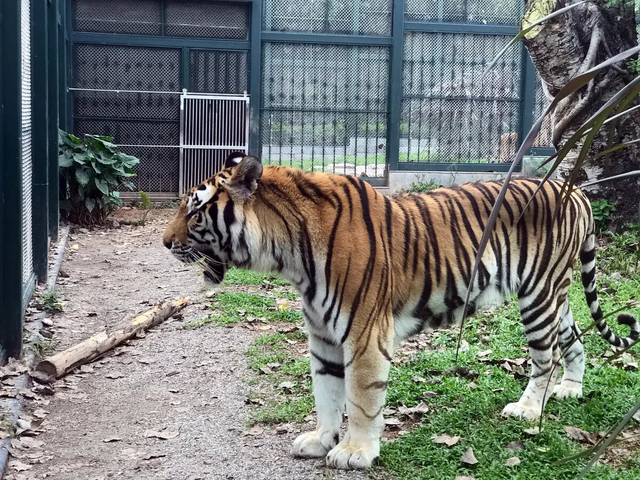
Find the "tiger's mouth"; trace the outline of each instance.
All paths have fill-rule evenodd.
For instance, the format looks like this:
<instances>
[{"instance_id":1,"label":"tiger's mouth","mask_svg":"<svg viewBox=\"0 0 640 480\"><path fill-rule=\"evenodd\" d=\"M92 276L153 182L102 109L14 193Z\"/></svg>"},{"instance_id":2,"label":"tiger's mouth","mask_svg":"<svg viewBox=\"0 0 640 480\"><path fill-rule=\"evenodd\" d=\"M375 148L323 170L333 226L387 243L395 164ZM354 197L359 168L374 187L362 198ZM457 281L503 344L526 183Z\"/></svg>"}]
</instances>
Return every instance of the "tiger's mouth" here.
<instances>
[{"instance_id":1,"label":"tiger's mouth","mask_svg":"<svg viewBox=\"0 0 640 480\"><path fill-rule=\"evenodd\" d=\"M180 261L187 264L194 264L202 269L205 282L214 286L219 285L223 280L228 268L228 264L212 252L202 252L191 247L187 246L178 246L171 248L172 255Z\"/></svg>"}]
</instances>

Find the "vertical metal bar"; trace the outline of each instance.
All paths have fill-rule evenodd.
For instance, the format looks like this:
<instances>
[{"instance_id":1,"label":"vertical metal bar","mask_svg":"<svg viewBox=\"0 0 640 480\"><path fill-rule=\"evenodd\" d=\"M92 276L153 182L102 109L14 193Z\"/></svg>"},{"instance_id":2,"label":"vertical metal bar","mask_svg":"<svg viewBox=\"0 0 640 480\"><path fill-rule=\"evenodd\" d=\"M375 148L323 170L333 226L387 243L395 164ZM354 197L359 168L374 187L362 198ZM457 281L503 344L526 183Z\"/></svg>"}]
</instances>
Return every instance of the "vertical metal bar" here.
<instances>
[{"instance_id":1,"label":"vertical metal bar","mask_svg":"<svg viewBox=\"0 0 640 480\"><path fill-rule=\"evenodd\" d=\"M21 0L1 0L0 5L0 63L2 67L2 74L0 78L0 94L3 107L0 111L0 149L2 160L0 164L0 179L2 190L0 198L0 297L3 308L0 317L0 364L10 357L18 357L22 348L23 315L22 302L23 273L22 268L22 200L21 125Z\"/></svg>"},{"instance_id":2,"label":"vertical metal bar","mask_svg":"<svg viewBox=\"0 0 640 480\"><path fill-rule=\"evenodd\" d=\"M64 130L69 130L67 122L67 64L67 53L65 41L65 23L64 21L66 8L65 7L66 2L63 0L58 0L58 46L59 50L58 61L60 75L59 78L59 87L58 94L59 98L58 102L59 108L59 118L60 128Z\"/></svg>"},{"instance_id":3,"label":"vertical metal bar","mask_svg":"<svg viewBox=\"0 0 640 480\"><path fill-rule=\"evenodd\" d=\"M190 49L183 46L181 53L181 88L189 90L193 89L197 89L197 84L195 87L190 85Z\"/></svg>"},{"instance_id":4,"label":"vertical metal bar","mask_svg":"<svg viewBox=\"0 0 640 480\"><path fill-rule=\"evenodd\" d=\"M31 2L32 90L32 111L37 113L32 118L32 134L34 139L44 139L39 148L34 148L32 154L33 173L32 200L33 257L34 271L39 282L46 282L48 269L49 230L48 225L48 187L49 177L48 173L49 151L48 132L48 110L47 51L47 4L46 0Z\"/></svg>"},{"instance_id":5,"label":"vertical metal bar","mask_svg":"<svg viewBox=\"0 0 640 480\"><path fill-rule=\"evenodd\" d=\"M526 135L532 127L534 119L534 108L536 80L536 70L526 49L522 45L523 54L522 75L521 106L522 104L520 119L519 118L520 127L518 130L518 147L520 146Z\"/></svg>"},{"instance_id":6,"label":"vertical metal bar","mask_svg":"<svg viewBox=\"0 0 640 480\"><path fill-rule=\"evenodd\" d=\"M253 99L250 106L250 119L249 152L260 157L261 153L260 126L261 122L260 117L261 113L260 108L262 104L261 81L261 49L262 45L261 38L262 24L261 26L262 1L256 0L252 2L251 19L250 81L249 84L249 91Z\"/></svg>"},{"instance_id":7,"label":"vertical metal bar","mask_svg":"<svg viewBox=\"0 0 640 480\"><path fill-rule=\"evenodd\" d=\"M71 40L73 27L72 1L68 1L64 3L66 4L64 19L63 23L65 27L65 41L67 77L67 85L74 85L74 72L73 63L71 60L73 57L73 45ZM74 98L72 93L66 90L65 94L66 118L65 128L69 131L72 131L75 127L73 123L74 105Z\"/></svg>"},{"instance_id":8,"label":"vertical metal bar","mask_svg":"<svg viewBox=\"0 0 640 480\"><path fill-rule=\"evenodd\" d=\"M402 93L403 59L404 21L404 12L405 0L394 0L393 4L392 25L392 39L391 56L389 68L389 97L388 106L389 110L388 127L387 155L389 166L389 170L393 171L398 169L400 124Z\"/></svg>"},{"instance_id":9,"label":"vertical metal bar","mask_svg":"<svg viewBox=\"0 0 640 480\"><path fill-rule=\"evenodd\" d=\"M58 141L59 117L59 106L58 85L60 75L58 57L59 52L58 39L58 4L60 0L52 0L48 5L47 17L48 27L47 33L48 39L48 71L47 75L48 81L48 145L49 166L48 171L49 180L48 191L49 196L48 203L48 220L49 235L52 241L57 241L59 230L59 192Z\"/></svg>"},{"instance_id":10,"label":"vertical metal bar","mask_svg":"<svg viewBox=\"0 0 640 480\"><path fill-rule=\"evenodd\" d=\"M180 99L180 116L179 139L179 189L178 194L181 195L185 192L184 185L184 147L183 149L184 141L184 133L185 123L184 119L185 111L185 96L181 94Z\"/></svg>"},{"instance_id":11,"label":"vertical metal bar","mask_svg":"<svg viewBox=\"0 0 640 480\"><path fill-rule=\"evenodd\" d=\"M164 36L166 35L166 18L167 0L161 0L160 10L161 20L161 35Z\"/></svg>"}]
</instances>

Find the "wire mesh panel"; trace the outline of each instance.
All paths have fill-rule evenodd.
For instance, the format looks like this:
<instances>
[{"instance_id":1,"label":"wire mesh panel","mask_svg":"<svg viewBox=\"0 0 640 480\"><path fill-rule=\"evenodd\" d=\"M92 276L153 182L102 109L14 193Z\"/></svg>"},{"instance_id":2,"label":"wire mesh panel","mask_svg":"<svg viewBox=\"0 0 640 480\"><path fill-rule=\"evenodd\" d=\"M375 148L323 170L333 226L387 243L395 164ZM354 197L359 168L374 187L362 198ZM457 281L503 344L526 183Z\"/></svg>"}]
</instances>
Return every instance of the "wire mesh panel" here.
<instances>
[{"instance_id":1,"label":"wire mesh panel","mask_svg":"<svg viewBox=\"0 0 640 480\"><path fill-rule=\"evenodd\" d=\"M179 100L181 51L177 49L77 44L74 50L74 87L86 89L90 91L74 91L74 105L75 133L82 135L86 133L113 136L116 144L129 145L152 145L156 147L124 147L123 151L140 158L140 163L135 169L138 176L132 179L137 189L149 192L178 192L178 152L180 104ZM151 93L132 93L90 90L131 90ZM161 94L152 92L176 92L176 94ZM160 148L163 144L174 148Z\"/></svg>"},{"instance_id":2,"label":"wire mesh panel","mask_svg":"<svg viewBox=\"0 0 640 480\"><path fill-rule=\"evenodd\" d=\"M518 25L524 12L525 1L509 0L468 0L462 1L440 0L406 0L405 7L405 19L411 21L448 22Z\"/></svg>"},{"instance_id":3,"label":"wire mesh panel","mask_svg":"<svg viewBox=\"0 0 640 480\"><path fill-rule=\"evenodd\" d=\"M184 193L221 170L224 160L229 153L236 151L248 152L248 122L249 96L243 96L199 95L187 94L181 97L181 109L182 113L180 143L180 193Z\"/></svg>"},{"instance_id":4,"label":"wire mesh panel","mask_svg":"<svg viewBox=\"0 0 640 480\"><path fill-rule=\"evenodd\" d=\"M264 163L286 165L312 170L371 177L384 177L386 173L386 161L388 97L389 49L385 47L266 43L263 48L261 136L261 152Z\"/></svg>"},{"instance_id":5,"label":"wire mesh panel","mask_svg":"<svg viewBox=\"0 0 640 480\"><path fill-rule=\"evenodd\" d=\"M248 90L248 52L240 51L218 51L190 50L190 66L189 70L190 80L190 91L199 92L233 93L240 94Z\"/></svg>"},{"instance_id":6,"label":"wire mesh panel","mask_svg":"<svg viewBox=\"0 0 640 480\"><path fill-rule=\"evenodd\" d=\"M166 7L166 36L205 37L236 39L247 39L249 34L249 3L243 3L238 4L218 2L191 0L168 0Z\"/></svg>"},{"instance_id":7,"label":"wire mesh panel","mask_svg":"<svg viewBox=\"0 0 640 480\"><path fill-rule=\"evenodd\" d=\"M392 0L375 0L346 2L335 0L309 0L302 2L294 0L264 0L263 25L265 30L279 31L329 33L388 36L391 32L391 20Z\"/></svg>"},{"instance_id":8,"label":"wire mesh panel","mask_svg":"<svg viewBox=\"0 0 640 480\"><path fill-rule=\"evenodd\" d=\"M520 116L522 50L513 48L503 56L481 83L481 77L486 66L503 47L505 41L503 36L409 32L405 36L403 68L403 88L400 133L400 162L458 163L510 162L517 147Z\"/></svg>"},{"instance_id":9,"label":"wire mesh panel","mask_svg":"<svg viewBox=\"0 0 640 480\"><path fill-rule=\"evenodd\" d=\"M74 0L74 30L78 31L129 34L161 35L161 2L157 0Z\"/></svg>"},{"instance_id":10,"label":"wire mesh panel","mask_svg":"<svg viewBox=\"0 0 640 480\"><path fill-rule=\"evenodd\" d=\"M31 40L30 17L30 0L21 0L21 85L22 110L21 131L22 203L22 275L23 289L27 288L29 282L33 275L33 242L32 219L32 179L33 175L32 156L31 89Z\"/></svg>"}]
</instances>

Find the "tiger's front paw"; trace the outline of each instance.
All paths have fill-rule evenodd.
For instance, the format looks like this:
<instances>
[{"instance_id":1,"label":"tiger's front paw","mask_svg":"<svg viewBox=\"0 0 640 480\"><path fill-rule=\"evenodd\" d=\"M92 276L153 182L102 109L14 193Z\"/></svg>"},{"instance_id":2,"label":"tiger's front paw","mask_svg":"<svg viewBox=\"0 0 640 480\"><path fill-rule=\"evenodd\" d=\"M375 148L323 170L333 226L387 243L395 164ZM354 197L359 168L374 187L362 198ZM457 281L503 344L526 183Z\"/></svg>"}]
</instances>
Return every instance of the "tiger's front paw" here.
<instances>
[{"instance_id":1,"label":"tiger's front paw","mask_svg":"<svg viewBox=\"0 0 640 480\"><path fill-rule=\"evenodd\" d=\"M518 402L510 403L503 408L502 415L505 417L511 416L525 420L534 420L539 418L541 414L541 410L540 406L522 400Z\"/></svg>"},{"instance_id":2,"label":"tiger's front paw","mask_svg":"<svg viewBox=\"0 0 640 480\"><path fill-rule=\"evenodd\" d=\"M296 439L293 444L291 452L293 456L309 458L325 457L330 450L338 443L338 433L332 434L329 432L320 432L314 431L301 434Z\"/></svg>"},{"instance_id":3,"label":"tiger's front paw","mask_svg":"<svg viewBox=\"0 0 640 480\"><path fill-rule=\"evenodd\" d=\"M326 461L328 467L346 470L357 469L362 469L369 468L373 462L379 455L379 442L368 442L364 445L360 446L344 443L340 443L328 453Z\"/></svg>"}]
</instances>

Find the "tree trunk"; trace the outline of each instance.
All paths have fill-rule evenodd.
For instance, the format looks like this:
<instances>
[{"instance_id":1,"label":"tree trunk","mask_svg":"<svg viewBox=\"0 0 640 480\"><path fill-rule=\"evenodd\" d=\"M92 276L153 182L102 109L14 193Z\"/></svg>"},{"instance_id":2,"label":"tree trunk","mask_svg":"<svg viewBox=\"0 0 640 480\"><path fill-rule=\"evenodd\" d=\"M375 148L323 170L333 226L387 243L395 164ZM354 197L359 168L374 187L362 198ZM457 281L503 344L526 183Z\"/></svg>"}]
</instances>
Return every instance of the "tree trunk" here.
<instances>
[{"instance_id":1,"label":"tree trunk","mask_svg":"<svg viewBox=\"0 0 640 480\"><path fill-rule=\"evenodd\" d=\"M524 39L525 45L542 80L545 93L549 99L553 98L571 78L588 70L599 63L638 44L637 40L634 2L626 0L604 2L598 0L578 6L541 26L533 29ZM557 149L592 115L608 100L637 75L635 68L629 66L627 62L621 62L613 68L606 68L587 86L558 105L552 114L553 142ZM605 183L589 188L591 198L606 198L616 205L616 225L620 226L629 221L637 221L640 184L637 178ZM635 170L640 170L640 147L632 146L586 163L580 171L578 177L578 184ZM546 15L575 2L568 0L528 0L523 22L525 26ZM640 138L640 109L622 117L612 136L612 145ZM606 125L596 137L589 153L589 157L608 148L609 130ZM560 176L566 177L573 168L579 152L577 147L567 157L559 169Z\"/></svg>"}]
</instances>

